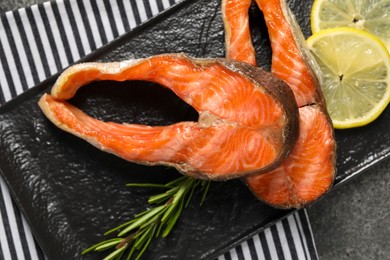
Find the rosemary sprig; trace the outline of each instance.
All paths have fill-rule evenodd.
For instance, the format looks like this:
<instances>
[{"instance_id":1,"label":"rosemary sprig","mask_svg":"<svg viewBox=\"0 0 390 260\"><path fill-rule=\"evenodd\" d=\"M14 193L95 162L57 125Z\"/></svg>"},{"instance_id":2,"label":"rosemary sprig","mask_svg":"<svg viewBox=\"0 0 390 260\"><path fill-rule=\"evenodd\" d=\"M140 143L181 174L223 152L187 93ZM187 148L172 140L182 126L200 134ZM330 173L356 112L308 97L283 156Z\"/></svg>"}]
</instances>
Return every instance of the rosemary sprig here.
<instances>
[{"instance_id":1,"label":"rosemary sprig","mask_svg":"<svg viewBox=\"0 0 390 260\"><path fill-rule=\"evenodd\" d=\"M165 192L149 197L148 203L154 206L138 214L131 220L108 231L103 235L107 235L118 232L117 237L105 240L90 247L83 251L82 254L86 254L92 252L98 252L106 250L112 250L103 260L119 260L126 255L126 259L133 259L131 258L140 259L142 255L148 247L154 237L165 237L169 235L181 214L182 210L187 207L196 189L203 193L202 194L200 205L202 205L205 199L211 183L210 181L198 180L188 176L183 176L163 185L157 184L139 184L135 183L125 185L131 187L166 188ZM138 253L135 257L136 252Z\"/></svg>"}]
</instances>

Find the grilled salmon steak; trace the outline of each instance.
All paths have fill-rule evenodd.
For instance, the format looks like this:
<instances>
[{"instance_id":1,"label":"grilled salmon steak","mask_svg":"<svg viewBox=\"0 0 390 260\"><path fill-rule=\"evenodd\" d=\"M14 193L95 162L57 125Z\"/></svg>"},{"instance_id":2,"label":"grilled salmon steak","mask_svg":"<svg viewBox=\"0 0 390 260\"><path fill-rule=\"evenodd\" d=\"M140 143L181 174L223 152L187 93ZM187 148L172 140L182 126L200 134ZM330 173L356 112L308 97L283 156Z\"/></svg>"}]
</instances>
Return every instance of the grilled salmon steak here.
<instances>
[{"instance_id":1,"label":"grilled salmon steak","mask_svg":"<svg viewBox=\"0 0 390 260\"><path fill-rule=\"evenodd\" d=\"M316 65L305 47L304 39L299 27L291 11L284 0L256 0L257 4L263 13L271 41L272 55L272 73L287 83L293 91L299 108L299 137L289 156L280 166L269 172L251 176L244 179L252 192L261 200L273 206L283 208L299 208L315 200L325 193L332 185L335 175L335 166L336 144L334 138L333 129L316 75L317 71ZM248 24L241 24L244 28L237 28L237 32L231 32L231 25L234 21L247 20L246 18L236 16L248 16L248 5L252 2L248 0L240 1L236 0L222 0L222 8L242 9L233 11L229 10L222 10L226 35L226 45L228 46L240 41L243 46L248 46L250 37L240 32L249 30ZM244 62L252 63L255 58L255 52L249 52L244 48L227 48L227 58L238 58ZM246 52L244 54L236 53L242 50ZM233 34L236 37L228 37Z\"/></svg>"},{"instance_id":2,"label":"grilled salmon steak","mask_svg":"<svg viewBox=\"0 0 390 260\"><path fill-rule=\"evenodd\" d=\"M132 162L150 165L159 164L173 166L184 174L204 179L224 180L272 170L286 159L298 136L298 109L292 92L285 83L268 72L248 64L224 59L200 59L190 58L183 54L166 54L143 59L109 63L85 63L72 66L62 73L53 87L50 94L45 94L38 103L45 115L58 127L85 140L100 149L112 153ZM199 112L199 122L181 122L167 126L153 126L102 122L87 115L66 101L74 96L79 88L95 80L113 80L117 81L140 80L154 82L170 89L180 98Z\"/></svg>"}]
</instances>

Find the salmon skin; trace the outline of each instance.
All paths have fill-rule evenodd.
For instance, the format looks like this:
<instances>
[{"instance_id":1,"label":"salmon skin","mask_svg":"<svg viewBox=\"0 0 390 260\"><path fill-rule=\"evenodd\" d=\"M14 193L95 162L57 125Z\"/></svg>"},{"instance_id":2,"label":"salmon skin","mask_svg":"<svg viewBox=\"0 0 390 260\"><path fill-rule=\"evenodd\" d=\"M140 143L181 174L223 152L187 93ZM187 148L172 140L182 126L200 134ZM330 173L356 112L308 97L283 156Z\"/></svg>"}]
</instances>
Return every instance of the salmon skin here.
<instances>
[{"instance_id":1,"label":"salmon skin","mask_svg":"<svg viewBox=\"0 0 390 260\"><path fill-rule=\"evenodd\" d=\"M288 6L285 0L272 0L268 1L262 0L255 0L263 14L267 27L271 43L272 55L272 63L271 70L277 77L285 81L293 91L299 107L320 102L323 103L323 99L316 75L319 71L318 67L311 56L307 48L303 35L295 18L292 12Z\"/></svg>"},{"instance_id":2,"label":"salmon skin","mask_svg":"<svg viewBox=\"0 0 390 260\"><path fill-rule=\"evenodd\" d=\"M195 59L182 54L166 54L143 59L109 63L87 63L75 65L62 73L50 92L41 97L39 105L46 116L58 127L85 140L100 149L112 153L129 161L149 165L168 165L177 168L181 173L203 179L216 180L225 180L249 175L274 169L288 156L298 135L298 109L292 92L284 82L276 78L270 73L250 65L224 59ZM170 89L199 113L199 122L181 122L167 126L154 126L103 122L90 117L66 101L74 96L79 88L95 80L113 80L117 81L140 80L154 82Z\"/></svg>"},{"instance_id":3,"label":"salmon skin","mask_svg":"<svg viewBox=\"0 0 390 260\"><path fill-rule=\"evenodd\" d=\"M335 142L333 136L333 130L327 117L317 105L299 107L300 123L300 133L296 143L288 158L282 162L280 166L269 172L245 178L246 183L251 191L261 200L275 207L282 208L300 208L316 200L331 188L335 174Z\"/></svg>"},{"instance_id":4,"label":"salmon skin","mask_svg":"<svg viewBox=\"0 0 390 260\"><path fill-rule=\"evenodd\" d=\"M264 15L271 42L272 54L272 64L271 69L273 74L287 83L293 92L299 108L299 137L289 156L280 166L269 172L248 177L244 179L249 188L257 198L275 207L284 208L299 208L317 199L329 190L333 183L335 175L336 147L332 125L326 107L317 77L319 70L306 47L304 38L294 16L284 0L255 0ZM249 0L222 0L222 8L241 8L241 10L222 10L226 35L227 46L240 41L244 47L251 38L239 32L248 31L248 24L241 23L244 28L237 28L238 32L231 32L231 22L248 19L236 16L247 15ZM235 53L247 49L238 47L234 49L227 47L227 57L232 58L238 57L241 61L251 63L255 58L255 52ZM229 35L236 35L235 39ZM229 1L231 5L224 3Z\"/></svg>"}]
</instances>

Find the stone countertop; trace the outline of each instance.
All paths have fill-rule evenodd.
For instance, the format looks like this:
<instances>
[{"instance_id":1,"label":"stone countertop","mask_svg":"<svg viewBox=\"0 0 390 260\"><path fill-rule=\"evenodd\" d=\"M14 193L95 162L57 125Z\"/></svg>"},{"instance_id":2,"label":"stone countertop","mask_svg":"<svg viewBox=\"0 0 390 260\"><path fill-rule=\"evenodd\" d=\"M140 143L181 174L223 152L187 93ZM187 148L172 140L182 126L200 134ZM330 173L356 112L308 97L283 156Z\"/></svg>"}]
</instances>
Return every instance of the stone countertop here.
<instances>
[{"instance_id":1,"label":"stone countertop","mask_svg":"<svg viewBox=\"0 0 390 260\"><path fill-rule=\"evenodd\" d=\"M308 208L308 212L319 256L321 260L334 259L342 260L347 259L361 260L378 259L390 259L390 160L386 160L378 164L366 171L334 190L322 199Z\"/></svg>"},{"instance_id":2,"label":"stone countertop","mask_svg":"<svg viewBox=\"0 0 390 260\"><path fill-rule=\"evenodd\" d=\"M319 201L308 207L307 211L310 219L319 257L321 260L346 259L363 260L376 259L390 259L390 160L387 160L366 171L330 193ZM0 13L34 4L43 2L48 0L2 0L0 3Z\"/></svg>"},{"instance_id":3,"label":"stone countertop","mask_svg":"<svg viewBox=\"0 0 390 260\"><path fill-rule=\"evenodd\" d=\"M13 10L31 5L44 2L47 0L1 0L0 3L0 13L3 13L7 11Z\"/></svg>"}]
</instances>

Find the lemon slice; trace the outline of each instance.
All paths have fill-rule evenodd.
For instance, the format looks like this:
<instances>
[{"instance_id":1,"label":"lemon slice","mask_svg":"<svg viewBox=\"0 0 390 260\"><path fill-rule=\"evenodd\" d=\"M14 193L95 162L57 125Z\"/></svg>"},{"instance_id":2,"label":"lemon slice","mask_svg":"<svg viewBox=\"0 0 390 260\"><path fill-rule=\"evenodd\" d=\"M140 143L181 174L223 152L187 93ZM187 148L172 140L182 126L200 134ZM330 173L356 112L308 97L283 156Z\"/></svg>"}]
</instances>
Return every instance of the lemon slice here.
<instances>
[{"instance_id":1,"label":"lemon slice","mask_svg":"<svg viewBox=\"0 0 390 260\"><path fill-rule=\"evenodd\" d=\"M390 0L358 0L360 1L352 0L315 0L311 12L311 22L312 32L315 33L321 30L330 28L341 27L352 27L364 30L378 36L385 44L389 51L390 49Z\"/></svg>"},{"instance_id":2,"label":"lemon slice","mask_svg":"<svg viewBox=\"0 0 390 260\"><path fill-rule=\"evenodd\" d=\"M321 87L326 101L327 108L335 128L351 128L365 125L375 120L386 107L390 100L390 55L383 43L376 36L361 30L344 27L324 30L314 34L308 38L307 43L310 50L314 56L321 70L322 83Z\"/></svg>"}]
</instances>

